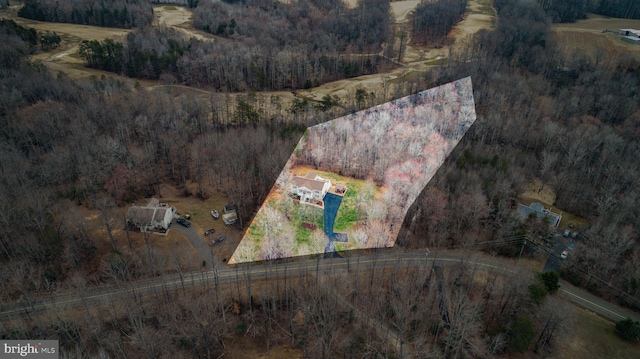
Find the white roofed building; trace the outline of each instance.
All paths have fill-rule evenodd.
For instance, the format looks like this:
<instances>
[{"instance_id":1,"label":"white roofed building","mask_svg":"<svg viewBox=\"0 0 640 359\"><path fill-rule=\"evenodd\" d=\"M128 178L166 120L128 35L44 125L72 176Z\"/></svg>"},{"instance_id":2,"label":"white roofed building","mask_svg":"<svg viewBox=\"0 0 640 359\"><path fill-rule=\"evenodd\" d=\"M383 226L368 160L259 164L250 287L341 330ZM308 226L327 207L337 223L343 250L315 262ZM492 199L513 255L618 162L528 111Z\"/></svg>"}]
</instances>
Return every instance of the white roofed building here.
<instances>
[{"instance_id":1,"label":"white roofed building","mask_svg":"<svg viewBox=\"0 0 640 359\"><path fill-rule=\"evenodd\" d=\"M640 38L640 30L632 29L620 29L619 31L619 35L626 36L628 36Z\"/></svg>"}]
</instances>

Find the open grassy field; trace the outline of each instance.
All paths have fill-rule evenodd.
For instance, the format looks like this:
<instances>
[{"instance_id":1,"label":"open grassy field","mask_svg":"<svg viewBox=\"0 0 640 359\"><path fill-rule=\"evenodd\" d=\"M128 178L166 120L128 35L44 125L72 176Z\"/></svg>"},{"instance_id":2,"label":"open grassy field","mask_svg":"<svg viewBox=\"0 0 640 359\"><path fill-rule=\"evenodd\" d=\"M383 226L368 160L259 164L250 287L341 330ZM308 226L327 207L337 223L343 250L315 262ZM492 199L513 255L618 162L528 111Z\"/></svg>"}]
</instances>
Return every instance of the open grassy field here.
<instances>
[{"instance_id":1,"label":"open grassy field","mask_svg":"<svg viewBox=\"0 0 640 359\"><path fill-rule=\"evenodd\" d=\"M300 203L287 194L287 189L275 186L254 218L236 250L230 263L250 262L268 256L274 246L273 241L277 239L283 257L315 254L324 252L325 248L324 223L324 209L318 206ZM348 233L348 242L335 243L336 250L342 250L362 248L363 244L358 242L351 234L358 227L366 228L366 208L378 205L379 208L383 195L383 188L377 187L372 182L350 178L334 173L321 171L305 166L295 166L290 168L287 176L304 176L311 172L315 173L325 179L331 180L332 187L329 191L334 193L336 185L342 185L347 189L337 213L334 224L334 232Z\"/></svg>"},{"instance_id":2,"label":"open grassy field","mask_svg":"<svg viewBox=\"0 0 640 359\"><path fill-rule=\"evenodd\" d=\"M564 342L565 344L560 347L558 357L563 358L591 358L595 359L599 358L606 359L612 358L621 359L630 359L640 357L640 341L628 342L621 339L614 332L614 324L600 317L594 313L583 309L571 307L572 315L575 320L564 335L566 335Z\"/></svg>"},{"instance_id":3,"label":"open grassy field","mask_svg":"<svg viewBox=\"0 0 640 359\"><path fill-rule=\"evenodd\" d=\"M561 49L568 55L586 55L592 59L596 59L606 54L615 56L622 55L631 55L640 60L640 45L622 41L621 36L616 33L621 28L631 28L640 29L640 20L612 18L608 18L590 13L587 19L568 24L558 24L553 26L553 36L557 41Z\"/></svg>"}]
</instances>

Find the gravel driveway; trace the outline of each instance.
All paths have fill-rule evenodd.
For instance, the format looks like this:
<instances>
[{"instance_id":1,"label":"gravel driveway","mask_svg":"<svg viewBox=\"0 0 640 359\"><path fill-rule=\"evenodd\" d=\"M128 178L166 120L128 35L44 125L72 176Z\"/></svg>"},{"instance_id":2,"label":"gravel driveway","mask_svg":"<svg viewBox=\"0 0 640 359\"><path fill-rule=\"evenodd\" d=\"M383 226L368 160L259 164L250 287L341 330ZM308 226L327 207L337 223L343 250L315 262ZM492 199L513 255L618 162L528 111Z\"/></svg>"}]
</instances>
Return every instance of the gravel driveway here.
<instances>
[{"instance_id":1,"label":"gravel driveway","mask_svg":"<svg viewBox=\"0 0 640 359\"><path fill-rule=\"evenodd\" d=\"M209 268L213 268L212 264L219 268L222 264L213 254L213 249L206 243L208 243L201 235L193 226L187 228L177 223L175 219L174 219L170 228L176 231L184 236L193 246L196 250L201 255L203 260L206 261L206 266Z\"/></svg>"}]
</instances>

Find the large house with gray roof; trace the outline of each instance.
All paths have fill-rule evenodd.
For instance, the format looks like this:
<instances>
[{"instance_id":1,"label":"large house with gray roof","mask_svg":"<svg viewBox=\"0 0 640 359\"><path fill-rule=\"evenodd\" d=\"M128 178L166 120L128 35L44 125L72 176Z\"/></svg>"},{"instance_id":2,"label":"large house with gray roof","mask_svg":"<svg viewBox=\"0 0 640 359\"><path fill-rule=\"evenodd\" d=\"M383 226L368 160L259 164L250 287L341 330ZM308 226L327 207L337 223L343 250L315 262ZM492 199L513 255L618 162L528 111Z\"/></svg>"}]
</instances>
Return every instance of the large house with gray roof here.
<instances>
[{"instance_id":1,"label":"large house with gray roof","mask_svg":"<svg viewBox=\"0 0 640 359\"><path fill-rule=\"evenodd\" d=\"M313 200L322 201L331 186L331 181L318 176L315 172L309 172L305 177L297 176L293 177L290 182L290 193L299 198L301 202L309 202Z\"/></svg>"},{"instance_id":2,"label":"large house with gray roof","mask_svg":"<svg viewBox=\"0 0 640 359\"><path fill-rule=\"evenodd\" d=\"M621 40L635 44L640 44L640 30L632 29L620 29L618 33L623 36Z\"/></svg>"},{"instance_id":3,"label":"large house with gray roof","mask_svg":"<svg viewBox=\"0 0 640 359\"><path fill-rule=\"evenodd\" d=\"M126 219L127 224L130 228L139 230L142 232L150 231L161 232L166 232L173 220L176 209L165 204L160 203L157 199L153 198L144 206L132 206L127 210Z\"/></svg>"},{"instance_id":4,"label":"large house with gray roof","mask_svg":"<svg viewBox=\"0 0 640 359\"><path fill-rule=\"evenodd\" d=\"M522 204L519 204L517 208L517 213L525 219L530 218L532 215L539 219L548 221L549 225L554 227L558 227L562 218L561 214L554 213L549 210L544 208L542 204L536 202L532 202L529 207Z\"/></svg>"}]
</instances>

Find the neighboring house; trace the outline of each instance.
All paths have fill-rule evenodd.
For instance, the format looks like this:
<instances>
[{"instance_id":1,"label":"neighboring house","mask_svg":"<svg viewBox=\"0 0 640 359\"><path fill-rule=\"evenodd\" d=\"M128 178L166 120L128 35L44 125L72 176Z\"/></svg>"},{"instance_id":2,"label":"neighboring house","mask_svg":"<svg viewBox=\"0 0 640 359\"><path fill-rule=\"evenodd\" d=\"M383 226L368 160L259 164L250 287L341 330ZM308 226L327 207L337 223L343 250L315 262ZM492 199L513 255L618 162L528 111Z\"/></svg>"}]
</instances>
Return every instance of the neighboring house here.
<instances>
[{"instance_id":1,"label":"neighboring house","mask_svg":"<svg viewBox=\"0 0 640 359\"><path fill-rule=\"evenodd\" d=\"M146 206L132 206L127 210L126 218L127 226L137 229L143 232L150 231L166 232L170 225L176 211L176 209L160 203L157 199L152 198Z\"/></svg>"},{"instance_id":2,"label":"neighboring house","mask_svg":"<svg viewBox=\"0 0 640 359\"><path fill-rule=\"evenodd\" d=\"M295 176L291 179L290 186L290 192L299 197L301 202L308 202L313 199L320 201L322 201L331 186L330 180L324 179L316 174L315 172L309 172L305 177Z\"/></svg>"},{"instance_id":3,"label":"neighboring house","mask_svg":"<svg viewBox=\"0 0 640 359\"><path fill-rule=\"evenodd\" d=\"M526 206L522 204L518 204L517 211L524 219L528 218L533 215L542 220L546 218L551 226L556 227L558 226L560 222L562 217L560 214L554 213L544 208L542 204L536 202L532 202L530 206Z\"/></svg>"},{"instance_id":4,"label":"neighboring house","mask_svg":"<svg viewBox=\"0 0 640 359\"><path fill-rule=\"evenodd\" d=\"M237 222L237 213L234 205L225 205L223 209L223 213L222 218L225 224L225 225L229 225L233 224Z\"/></svg>"},{"instance_id":5,"label":"neighboring house","mask_svg":"<svg viewBox=\"0 0 640 359\"><path fill-rule=\"evenodd\" d=\"M640 37L640 30L630 29L620 29L619 31L619 35L625 36L636 37Z\"/></svg>"},{"instance_id":6,"label":"neighboring house","mask_svg":"<svg viewBox=\"0 0 640 359\"><path fill-rule=\"evenodd\" d=\"M619 35L623 35L622 40L631 43L636 44L640 44L640 30L630 29L620 29L619 31Z\"/></svg>"}]
</instances>

